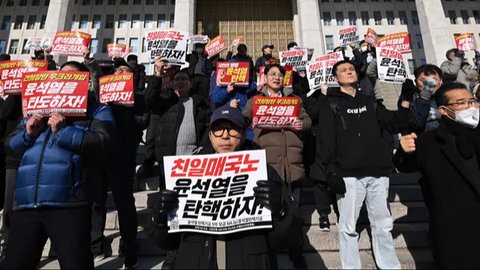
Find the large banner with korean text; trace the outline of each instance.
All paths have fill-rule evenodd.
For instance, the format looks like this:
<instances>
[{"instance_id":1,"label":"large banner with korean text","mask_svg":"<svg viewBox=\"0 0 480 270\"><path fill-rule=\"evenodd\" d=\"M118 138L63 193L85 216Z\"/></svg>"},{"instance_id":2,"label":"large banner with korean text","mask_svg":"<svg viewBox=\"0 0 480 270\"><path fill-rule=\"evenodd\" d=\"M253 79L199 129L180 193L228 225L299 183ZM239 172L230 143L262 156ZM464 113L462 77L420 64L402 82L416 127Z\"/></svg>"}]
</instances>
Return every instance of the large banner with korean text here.
<instances>
[{"instance_id":1,"label":"large banner with korean text","mask_svg":"<svg viewBox=\"0 0 480 270\"><path fill-rule=\"evenodd\" d=\"M271 97L255 96L253 102L253 109L252 126L255 127L266 129L292 128L299 115L300 101L299 97Z\"/></svg>"},{"instance_id":2,"label":"large banner with korean text","mask_svg":"<svg viewBox=\"0 0 480 270\"><path fill-rule=\"evenodd\" d=\"M44 60L12 60L10 61L2 61L0 64L0 95L20 95L22 88L22 81L24 74L38 71L42 71L47 70L48 62Z\"/></svg>"},{"instance_id":3,"label":"large banner with korean text","mask_svg":"<svg viewBox=\"0 0 480 270\"><path fill-rule=\"evenodd\" d=\"M268 180L267 174L265 150L255 150L253 151L242 151L223 154L184 156L170 156L164 157L166 189L177 191L179 195L179 207L175 213L170 213L168 219L169 233L182 232L195 232L211 234L228 234L242 231L272 228L271 212L255 200L253 190L258 180Z\"/></svg>"},{"instance_id":4,"label":"large banner with korean text","mask_svg":"<svg viewBox=\"0 0 480 270\"><path fill-rule=\"evenodd\" d=\"M160 30L152 31L147 33L145 49L146 49L148 57L150 61L154 61L158 57L164 58L168 62L173 65L184 65L186 61L186 55L188 36L188 32L172 29L167 29L165 30Z\"/></svg>"}]
</instances>

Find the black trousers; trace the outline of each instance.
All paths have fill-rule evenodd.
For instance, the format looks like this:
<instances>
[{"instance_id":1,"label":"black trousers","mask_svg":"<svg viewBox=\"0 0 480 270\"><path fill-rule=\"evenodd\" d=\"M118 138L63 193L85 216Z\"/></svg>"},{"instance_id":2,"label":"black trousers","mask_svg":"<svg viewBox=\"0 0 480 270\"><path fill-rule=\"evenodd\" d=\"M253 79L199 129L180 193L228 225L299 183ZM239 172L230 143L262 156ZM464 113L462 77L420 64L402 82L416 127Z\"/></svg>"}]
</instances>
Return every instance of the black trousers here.
<instances>
[{"instance_id":1,"label":"black trousers","mask_svg":"<svg viewBox=\"0 0 480 270\"><path fill-rule=\"evenodd\" d=\"M6 169L5 182L5 193L4 206L2 220L2 227L0 230L0 243L5 244L8 242L9 228L10 228L11 220L12 209L13 209L14 196L16 181L17 169Z\"/></svg>"},{"instance_id":2,"label":"black trousers","mask_svg":"<svg viewBox=\"0 0 480 270\"><path fill-rule=\"evenodd\" d=\"M4 269L34 269L40 261L43 248L49 237L53 247L57 254L61 269L94 269L94 264L92 255L90 251L90 207L65 208L50 207L48 208L30 209L14 211L11 220L11 226L8 245L4 265Z\"/></svg>"}]
</instances>

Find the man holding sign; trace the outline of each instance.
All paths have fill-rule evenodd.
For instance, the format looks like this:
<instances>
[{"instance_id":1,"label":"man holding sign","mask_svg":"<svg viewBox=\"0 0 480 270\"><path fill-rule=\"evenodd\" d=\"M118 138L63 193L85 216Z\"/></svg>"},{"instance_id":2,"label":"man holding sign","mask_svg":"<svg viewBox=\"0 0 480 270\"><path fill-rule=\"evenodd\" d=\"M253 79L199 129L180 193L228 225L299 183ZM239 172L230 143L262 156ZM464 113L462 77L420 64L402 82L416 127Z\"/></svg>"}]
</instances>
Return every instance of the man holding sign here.
<instances>
[{"instance_id":1,"label":"man holding sign","mask_svg":"<svg viewBox=\"0 0 480 270\"><path fill-rule=\"evenodd\" d=\"M288 192L282 180L272 167L267 166L267 179L252 179L256 185L253 189L255 203L271 211L272 229L260 229L250 228L246 231L231 233L210 233L186 232L181 234L175 267L177 269L270 269L276 266L276 259L273 255L275 250L285 248L290 245L292 232L296 229L301 231L301 225L294 223L294 215L297 211L292 197ZM258 149L251 142L245 139L245 133L246 123L239 109L226 106L217 109L213 114L211 120L211 130L209 134L211 149L203 149L199 154L208 154L212 153L223 154L246 150ZM165 245L168 239L167 215L179 207L179 198L184 200L178 193L172 190L163 190L160 194L156 209L156 216L152 219L157 225L156 239L160 245ZM237 152L241 155L249 152ZM230 184L230 191L234 184ZM221 209L228 207L224 205ZM215 158L216 154L210 157Z\"/></svg>"}]
</instances>

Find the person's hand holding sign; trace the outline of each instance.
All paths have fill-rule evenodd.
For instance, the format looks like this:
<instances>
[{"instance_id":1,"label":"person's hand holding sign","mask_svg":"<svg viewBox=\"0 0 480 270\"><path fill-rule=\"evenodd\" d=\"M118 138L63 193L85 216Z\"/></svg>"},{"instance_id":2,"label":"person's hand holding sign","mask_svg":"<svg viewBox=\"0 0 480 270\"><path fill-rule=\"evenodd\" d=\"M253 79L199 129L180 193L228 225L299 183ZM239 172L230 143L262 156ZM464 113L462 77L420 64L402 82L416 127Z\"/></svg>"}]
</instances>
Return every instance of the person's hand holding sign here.
<instances>
[{"instance_id":1,"label":"person's hand holding sign","mask_svg":"<svg viewBox=\"0 0 480 270\"><path fill-rule=\"evenodd\" d=\"M26 126L26 131L29 137L34 138L38 136L42 131L45 127L45 125L43 121L42 120L42 116L38 114L35 114L27 121Z\"/></svg>"},{"instance_id":2,"label":"person's hand holding sign","mask_svg":"<svg viewBox=\"0 0 480 270\"><path fill-rule=\"evenodd\" d=\"M167 223L167 219L168 213L175 209L176 208L178 208L179 202L178 198L178 194L176 191L170 190L161 190L159 193L159 197L157 202L155 206L154 217L155 222L158 224L165 224Z\"/></svg>"},{"instance_id":3,"label":"person's hand holding sign","mask_svg":"<svg viewBox=\"0 0 480 270\"><path fill-rule=\"evenodd\" d=\"M56 133L61 129L66 126L66 118L62 115L58 113L52 113L48 121L48 124L51 128L53 133Z\"/></svg>"},{"instance_id":4,"label":"person's hand holding sign","mask_svg":"<svg viewBox=\"0 0 480 270\"><path fill-rule=\"evenodd\" d=\"M227 87L227 92L230 93L234 90L234 86L235 82L231 82Z\"/></svg>"},{"instance_id":5,"label":"person's hand holding sign","mask_svg":"<svg viewBox=\"0 0 480 270\"><path fill-rule=\"evenodd\" d=\"M163 58L159 57L155 60L155 64L156 72L155 70L156 74L155 75L159 77L165 72L165 67L166 69L167 61Z\"/></svg>"},{"instance_id":6,"label":"person's hand holding sign","mask_svg":"<svg viewBox=\"0 0 480 270\"><path fill-rule=\"evenodd\" d=\"M298 118L294 121L293 125L293 129L297 131L301 131L303 128L303 122L299 119Z\"/></svg>"},{"instance_id":7,"label":"person's hand holding sign","mask_svg":"<svg viewBox=\"0 0 480 270\"><path fill-rule=\"evenodd\" d=\"M286 215L286 208L282 207L284 206L282 195L282 190L281 183L273 181L263 180L259 180L261 181L257 181L257 186L253 188L254 194L255 199L265 207L271 211L273 217L279 219Z\"/></svg>"}]
</instances>

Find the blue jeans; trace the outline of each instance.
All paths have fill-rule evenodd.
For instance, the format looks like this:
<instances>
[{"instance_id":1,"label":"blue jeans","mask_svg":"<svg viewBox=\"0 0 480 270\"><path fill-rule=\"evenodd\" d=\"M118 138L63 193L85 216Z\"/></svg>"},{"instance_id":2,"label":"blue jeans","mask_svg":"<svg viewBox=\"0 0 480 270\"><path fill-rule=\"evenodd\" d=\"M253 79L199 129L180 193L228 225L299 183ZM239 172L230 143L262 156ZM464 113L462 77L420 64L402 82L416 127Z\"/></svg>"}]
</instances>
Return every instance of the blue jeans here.
<instances>
[{"instance_id":1,"label":"blue jeans","mask_svg":"<svg viewBox=\"0 0 480 270\"><path fill-rule=\"evenodd\" d=\"M371 226L373 251L375 256L376 263L380 269L400 269L401 266L397 257L391 233L393 226L393 219L388 207L388 201L389 177L365 177L361 178L349 177L344 178L346 189L346 194L337 194L337 200L340 217L338 227L339 233L340 253L342 268L347 269L362 269L358 245L358 234L356 230L356 226L360 211L365 200Z\"/></svg>"}]
</instances>

